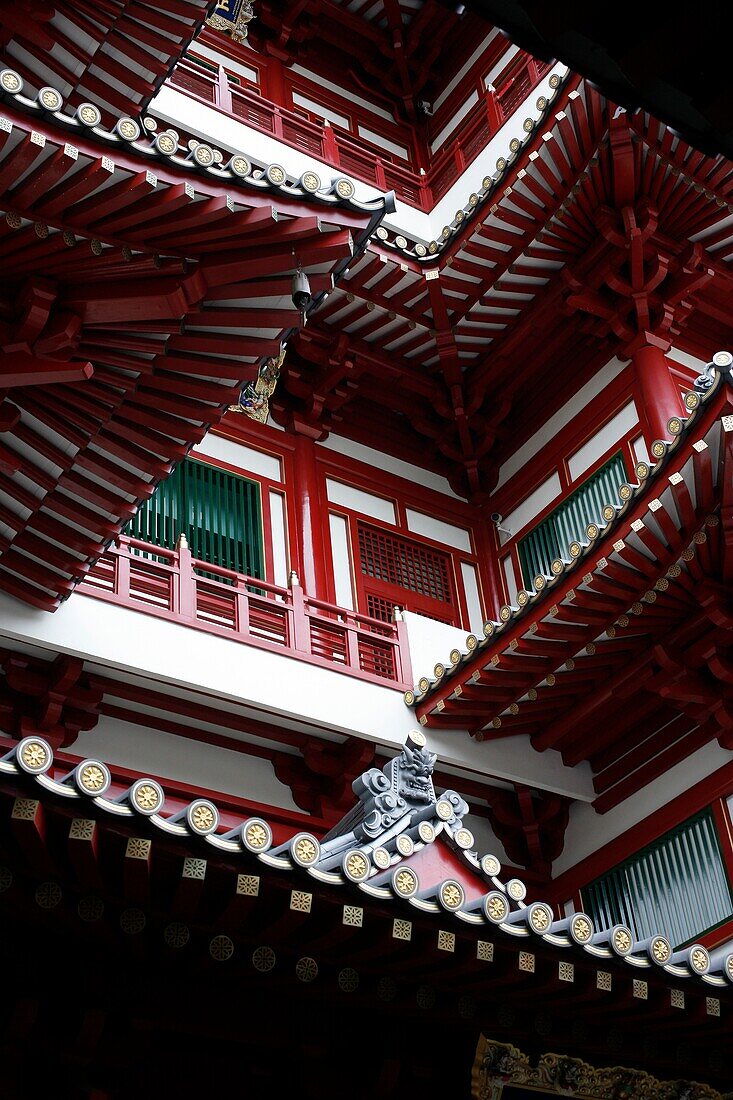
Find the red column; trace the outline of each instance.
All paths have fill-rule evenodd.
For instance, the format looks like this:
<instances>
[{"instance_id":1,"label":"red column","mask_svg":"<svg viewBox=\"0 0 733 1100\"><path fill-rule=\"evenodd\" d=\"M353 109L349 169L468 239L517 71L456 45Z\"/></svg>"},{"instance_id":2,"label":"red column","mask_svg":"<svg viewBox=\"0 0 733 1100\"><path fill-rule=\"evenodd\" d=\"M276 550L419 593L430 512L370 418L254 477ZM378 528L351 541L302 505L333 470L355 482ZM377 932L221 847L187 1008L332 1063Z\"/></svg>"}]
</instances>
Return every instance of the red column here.
<instances>
[{"instance_id":1,"label":"red column","mask_svg":"<svg viewBox=\"0 0 733 1100\"><path fill-rule=\"evenodd\" d=\"M322 599L328 599L328 570L325 551L326 545L330 545L330 539L325 528L328 522L327 514L323 513L320 504L319 481L315 453L315 444L312 439L298 434L295 441L294 466L294 488L296 519L296 531L299 562L299 577L305 593L309 596Z\"/></svg>"},{"instance_id":2,"label":"red column","mask_svg":"<svg viewBox=\"0 0 733 1100\"><path fill-rule=\"evenodd\" d=\"M646 427L647 444L659 439L670 439L670 434L667 429L667 423L671 417L683 415L683 408L680 391L671 373L670 366L664 353L664 347L656 343L649 342L649 334L646 334L646 341L631 352L635 375L635 396L641 424Z\"/></svg>"}]
</instances>

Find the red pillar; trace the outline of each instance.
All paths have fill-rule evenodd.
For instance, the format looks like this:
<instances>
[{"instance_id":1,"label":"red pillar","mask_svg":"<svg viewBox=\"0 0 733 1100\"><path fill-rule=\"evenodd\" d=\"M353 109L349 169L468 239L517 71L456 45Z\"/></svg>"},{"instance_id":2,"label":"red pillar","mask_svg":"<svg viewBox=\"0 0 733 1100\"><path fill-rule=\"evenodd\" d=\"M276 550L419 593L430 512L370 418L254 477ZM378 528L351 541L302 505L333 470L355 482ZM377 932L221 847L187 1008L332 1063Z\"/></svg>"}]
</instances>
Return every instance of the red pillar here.
<instances>
[{"instance_id":1,"label":"red pillar","mask_svg":"<svg viewBox=\"0 0 733 1100\"><path fill-rule=\"evenodd\" d=\"M298 434L295 440L294 467L294 487L297 543L299 562L299 579L307 596L323 599L328 599L328 570L325 550L330 541L327 528L328 518L321 508L314 440Z\"/></svg>"},{"instance_id":2,"label":"red pillar","mask_svg":"<svg viewBox=\"0 0 733 1100\"><path fill-rule=\"evenodd\" d=\"M649 444L658 439L671 439L666 424L672 416L682 416L684 410L679 389L672 375L669 364L664 353L664 346L656 342L651 342L649 334L645 334L646 338L631 354L635 376L635 396L641 424L646 427L647 443Z\"/></svg>"}]
</instances>

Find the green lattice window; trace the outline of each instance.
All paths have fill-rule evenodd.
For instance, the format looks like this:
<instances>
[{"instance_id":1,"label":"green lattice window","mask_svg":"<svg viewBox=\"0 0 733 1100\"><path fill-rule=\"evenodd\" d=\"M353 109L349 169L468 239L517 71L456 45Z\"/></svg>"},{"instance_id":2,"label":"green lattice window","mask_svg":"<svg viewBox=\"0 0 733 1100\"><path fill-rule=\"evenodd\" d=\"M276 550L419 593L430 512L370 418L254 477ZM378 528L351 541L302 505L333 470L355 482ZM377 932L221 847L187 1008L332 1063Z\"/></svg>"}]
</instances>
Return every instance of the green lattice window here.
<instances>
[{"instance_id":1,"label":"green lattice window","mask_svg":"<svg viewBox=\"0 0 733 1100\"><path fill-rule=\"evenodd\" d=\"M556 559L567 559L569 545L576 540L582 541L587 526L592 522L601 523L604 506L618 501L618 488L628 479L623 453L619 451L561 503L539 524L517 543L524 585L532 590L534 577L538 575L551 575L551 562Z\"/></svg>"},{"instance_id":2,"label":"green lattice window","mask_svg":"<svg viewBox=\"0 0 733 1100\"><path fill-rule=\"evenodd\" d=\"M597 928L605 930L619 923L628 925L640 941L655 933L666 935L677 948L695 939L733 915L732 897L712 813L707 809L684 823L586 887L581 892L583 908L593 919Z\"/></svg>"},{"instance_id":3,"label":"green lattice window","mask_svg":"<svg viewBox=\"0 0 733 1100\"><path fill-rule=\"evenodd\" d=\"M150 499L143 503L127 528L127 534L151 543L173 549L180 534L185 534L194 558L231 569L237 572L260 578L264 577L264 564L260 496L260 487L258 483L197 461L184 459L174 470L169 477L159 485Z\"/></svg>"}]
</instances>

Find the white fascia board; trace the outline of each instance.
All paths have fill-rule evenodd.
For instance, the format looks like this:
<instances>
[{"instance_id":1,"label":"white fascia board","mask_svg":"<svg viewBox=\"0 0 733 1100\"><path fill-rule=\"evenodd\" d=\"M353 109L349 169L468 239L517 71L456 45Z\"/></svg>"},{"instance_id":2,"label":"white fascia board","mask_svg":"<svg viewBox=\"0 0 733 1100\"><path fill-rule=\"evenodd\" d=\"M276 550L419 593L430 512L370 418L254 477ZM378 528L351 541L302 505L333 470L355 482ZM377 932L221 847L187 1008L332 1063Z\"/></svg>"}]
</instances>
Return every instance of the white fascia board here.
<instances>
[{"instance_id":1,"label":"white fascia board","mask_svg":"<svg viewBox=\"0 0 733 1100\"><path fill-rule=\"evenodd\" d=\"M200 692L211 706L211 700L231 701L281 719L310 723L323 731L354 736L399 751L417 720L399 691L287 656L75 593L52 614L30 607L0 592L0 639L79 657L100 666L191 692ZM541 754L533 750L527 737L507 738L491 746L476 743L464 730L427 730L430 749L438 753L438 760L472 773L487 774L512 782L520 782L584 800L593 798L591 772L587 765L568 769L553 749Z\"/></svg>"}]
</instances>

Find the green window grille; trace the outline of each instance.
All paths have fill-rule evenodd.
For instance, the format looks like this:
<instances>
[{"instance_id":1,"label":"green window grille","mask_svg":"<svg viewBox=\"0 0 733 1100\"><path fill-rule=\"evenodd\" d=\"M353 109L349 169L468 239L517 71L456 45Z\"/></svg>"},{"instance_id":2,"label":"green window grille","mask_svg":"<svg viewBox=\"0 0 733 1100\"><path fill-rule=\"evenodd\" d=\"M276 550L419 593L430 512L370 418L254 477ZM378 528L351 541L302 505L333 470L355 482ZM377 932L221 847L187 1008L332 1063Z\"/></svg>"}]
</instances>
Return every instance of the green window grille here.
<instances>
[{"instance_id":1,"label":"green window grille","mask_svg":"<svg viewBox=\"0 0 733 1100\"><path fill-rule=\"evenodd\" d=\"M593 919L598 929L607 930L617 924L626 924L641 941L656 933L666 935L676 947L681 947L733 916L731 891L723 862L719 840L711 811L705 810L581 890L583 908Z\"/></svg>"},{"instance_id":2,"label":"green window grille","mask_svg":"<svg viewBox=\"0 0 733 1100\"><path fill-rule=\"evenodd\" d=\"M131 536L173 550L180 534L185 534L194 558L258 578L264 578L264 565L260 497L260 487L258 483L200 462L184 459L143 504L128 525L126 533Z\"/></svg>"},{"instance_id":3,"label":"green window grille","mask_svg":"<svg viewBox=\"0 0 733 1100\"><path fill-rule=\"evenodd\" d=\"M536 575L551 575L551 564L553 560L566 558L569 546L573 541L582 540L586 527L592 522L601 523L604 506L617 500L619 487L628 479L623 453L619 451L559 505L549 515L517 544L524 583L531 588Z\"/></svg>"}]
</instances>

